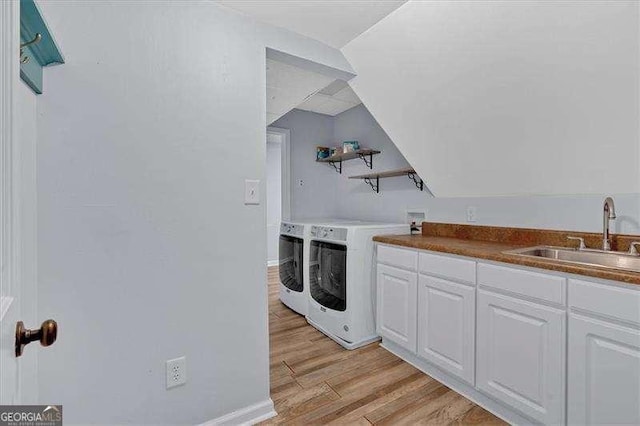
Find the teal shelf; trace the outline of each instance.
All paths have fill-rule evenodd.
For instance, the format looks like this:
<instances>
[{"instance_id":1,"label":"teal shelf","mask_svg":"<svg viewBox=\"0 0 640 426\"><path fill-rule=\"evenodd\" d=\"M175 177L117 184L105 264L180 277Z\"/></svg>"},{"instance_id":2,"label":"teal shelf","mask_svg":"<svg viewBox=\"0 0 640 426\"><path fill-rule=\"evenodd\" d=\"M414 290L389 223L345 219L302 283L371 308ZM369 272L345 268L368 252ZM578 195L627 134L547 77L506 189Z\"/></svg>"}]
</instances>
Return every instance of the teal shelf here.
<instances>
[{"instance_id":1,"label":"teal shelf","mask_svg":"<svg viewBox=\"0 0 640 426\"><path fill-rule=\"evenodd\" d=\"M37 33L41 35L41 40L24 48L22 54L30 59L24 64L21 60L20 73L21 77L32 89L35 93L40 94L43 92L43 67L64 63L64 58L49 29L37 5L34 0L20 0L20 34L21 44L29 42L35 38Z\"/></svg>"}]
</instances>

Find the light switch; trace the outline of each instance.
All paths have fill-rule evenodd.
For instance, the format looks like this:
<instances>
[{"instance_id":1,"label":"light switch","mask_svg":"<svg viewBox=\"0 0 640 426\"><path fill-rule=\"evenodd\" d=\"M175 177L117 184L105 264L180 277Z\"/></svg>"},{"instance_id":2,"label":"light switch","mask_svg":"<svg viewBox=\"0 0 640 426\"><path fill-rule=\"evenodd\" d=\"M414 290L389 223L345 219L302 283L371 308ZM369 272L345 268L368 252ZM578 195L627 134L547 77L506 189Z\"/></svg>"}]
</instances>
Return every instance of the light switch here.
<instances>
[{"instance_id":1,"label":"light switch","mask_svg":"<svg viewBox=\"0 0 640 426\"><path fill-rule=\"evenodd\" d=\"M260 184L260 180L245 180L245 205L260 205L260 190L259 188Z\"/></svg>"},{"instance_id":2,"label":"light switch","mask_svg":"<svg viewBox=\"0 0 640 426\"><path fill-rule=\"evenodd\" d=\"M469 206L467 209L467 222L476 222L477 220L477 207L475 206Z\"/></svg>"}]
</instances>

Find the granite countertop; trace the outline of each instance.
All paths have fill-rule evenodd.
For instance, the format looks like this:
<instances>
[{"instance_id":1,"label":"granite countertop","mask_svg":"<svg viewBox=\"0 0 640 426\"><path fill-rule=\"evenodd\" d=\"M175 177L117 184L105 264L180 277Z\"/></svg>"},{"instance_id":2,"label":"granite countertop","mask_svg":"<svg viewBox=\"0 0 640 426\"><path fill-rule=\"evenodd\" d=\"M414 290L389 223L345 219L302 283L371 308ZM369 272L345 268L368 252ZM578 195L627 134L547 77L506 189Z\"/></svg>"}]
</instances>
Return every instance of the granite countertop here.
<instances>
[{"instance_id":1,"label":"granite countertop","mask_svg":"<svg viewBox=\"0 0 640 426\"><path fill-rule=\"evenodd\" d=\"M567 263L543 258L536 258L504 253L509 250L540 245L570 246L566 239L567 235L584 237L589 247L600 235L566 231L554 231L445 224L435 224L424 222L422 235L394 235L374 236L374 241L381 243L445 253L556 271L640 285L640 273L587 265ZM628 245L631 240L640 240L640 236L618 236L614 237L612 244L619 249Z\"/></svg>"}]
</instances>

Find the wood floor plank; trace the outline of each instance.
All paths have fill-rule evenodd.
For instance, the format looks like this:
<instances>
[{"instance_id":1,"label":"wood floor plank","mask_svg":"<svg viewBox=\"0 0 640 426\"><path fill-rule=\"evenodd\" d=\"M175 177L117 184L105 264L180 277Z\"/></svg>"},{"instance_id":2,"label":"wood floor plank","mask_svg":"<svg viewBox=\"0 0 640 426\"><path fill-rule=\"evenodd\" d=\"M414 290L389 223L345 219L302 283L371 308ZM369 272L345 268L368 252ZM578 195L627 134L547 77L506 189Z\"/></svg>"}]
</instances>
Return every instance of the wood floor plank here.
<instances>
[{"instance_id":1,"label":"wood floor plank","mask_svg":"<svg viewBox=\"0 0 640 426\"><path fill-rule=\"evenodd\" d=\"M328 404L341 398L331 387L324 383L316 386L298 391L296 394L292 395L283 401L279 401L278 409L279 417L282 417L277 422L285 422L290 419L294 419L306 413Z\"/></svg>"},{"instance_id":2,"label":"wood floor plank","mask_svg":"<svg viewBox=\"0 0 640 426\"><path fill-rule=\"evenodd\" d=\"M268 268L269 304L271 396L279 415L262 423L266 425L284 424L289 425L369 425L461 424L503 426L505 422L398 358L375 343L353 351L346 350L308 324L304 318L291 310L279 301L279 279L277 267Z\"/></svg>"},{"instance_id":3,"label":"wood floor plank","mask_svg":"<svg viewBox=\"0 0 640 426\"><path fill-rule=\"evenodd\" d=\"M358 371L369 370L371 366L379 363L384 363L384 359L392 359L386 354L390 354L387 351L377 346L374 350L366 352L359 356L351 358L339 363L332 362L327 364L320 368L295 375L297 381L304 387L311 386L320 382L328 380L337 376L344 377L349 371Z\"/></svg>"},{"instance_id":4,"label":"wood floor plank","mask_svg":"<svg viewBox=\"0 0 640 426\"><path fill-rule=\"evenodd\" d=\"M387 426L395 425L393 426L415 425L427 417L447 404L452 403L458 394L444 387L442 387L429 394L427 399L418 401L404 408L406 410L398 411L378 422L371 422L376 425Z\"/></svg>"},{"instance_id":5,"label":"wood floor plank","mask_svg":"<svg viewBox=\"0 0 640 426\"><path fill-rule=\"evenodd\" d=\"M498 418L492 414L481 407L476 405L474 405L471 409L466 412L463 416L457 419L453 424L458 425L499 426L504 426L509 424Z\"/></svg>"}]
</instances>

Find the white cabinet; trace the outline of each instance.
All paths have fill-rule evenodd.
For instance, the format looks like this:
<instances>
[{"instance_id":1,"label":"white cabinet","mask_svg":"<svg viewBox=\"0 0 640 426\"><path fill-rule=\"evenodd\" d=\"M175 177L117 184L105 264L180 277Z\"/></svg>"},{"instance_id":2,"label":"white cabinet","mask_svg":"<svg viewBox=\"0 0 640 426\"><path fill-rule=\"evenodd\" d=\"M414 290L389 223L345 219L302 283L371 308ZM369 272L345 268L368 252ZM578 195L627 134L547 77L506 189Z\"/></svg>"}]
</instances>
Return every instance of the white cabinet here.
<instances>
[{"instance_id":1,"label":"white cabinet","mask_svg":"<svg viewBox=\"0 0 640 426\"><path fill-rule=\"evenodd\" d=\"M396 343L406 349L415 352L417 336L416 332L417 318L416 314L417 304L417 273L381 264L377 264L377 330L379 335Z\"/></svg>"},{"instance_id":2,"label":"white cabinet","mask_svg":"<svg viewBox=\"0 0 640 426\"><path fill-rule=\"evenodd\" d=\"M535 420L547 424L559 424L564 422L564 406L565 342L564 338L565 322L565 311L501 295L483 290L478 290L477 336L477 361L476 386L482 391Z\"/></svg>"},{"instance_id":3,"label":"white cabinet","mask_svg":"<svg viewBox=\"0 0 640 426\"><path fill-rule=\"evenodd\" d=\"M640 424L640 291L632 287L601 284L587 281L571 279L569 283L569 302L571 310L569 317L568 384L568 422L572 424Z\"/></svg>"},{"instance_id":4,"label":"white cabinet","mask_svg":"<svg viewBox=\"0 0 640 426\"><path fill-rule=\"evenodd\" d=\"M384 339L408 351L404 356L424 371L431 371L447 385L465 389L468 394L490 400L504 416L518 423L524 418L546 424L640 424L640 287L594 280L584 280L532 269L472 260L440 253L385 247L378 252L377 279L377 331Z\"/></svg>"},{"instance_id":5,"label":"white cabinet","mask_svg":"<svg viewBox=\"0 0 640 426\"><path fill-rule=\"evenodd\" d=\"M474 378L475 349L474 345L475 323L475 287L465 285L442 279L420 275L418 293L418 355L424 358L444 370L473 385Z\"/></svg>"},{"instance_id":6,"label":"white cabinet","mask_svg":"<svg viewBox=\"0 0 640 426\"><path fill-rule=\"evenodd\" d=\"M586 425L622 424L633 425L640 425L640 330L577 314L571 312L569 322L568 405L568 423Z\"/></svg>"}]
</instances>

